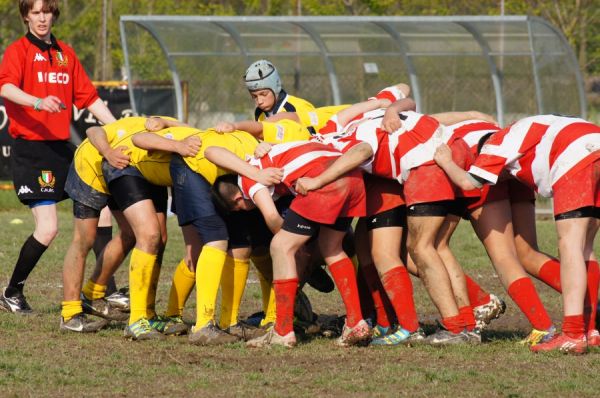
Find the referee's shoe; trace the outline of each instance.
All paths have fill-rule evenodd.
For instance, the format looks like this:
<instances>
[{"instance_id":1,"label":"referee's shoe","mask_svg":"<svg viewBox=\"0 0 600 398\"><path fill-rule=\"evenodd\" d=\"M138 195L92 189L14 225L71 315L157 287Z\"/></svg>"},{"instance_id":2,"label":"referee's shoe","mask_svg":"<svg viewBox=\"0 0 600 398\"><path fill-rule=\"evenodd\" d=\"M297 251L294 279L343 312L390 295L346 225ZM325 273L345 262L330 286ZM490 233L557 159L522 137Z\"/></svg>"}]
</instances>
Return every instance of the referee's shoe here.
<instances>
[{"instance_id":1,"label":"referee's shoe","mask_svg":"<svg viewBox=\"0 0 600 398\"><path fill-rule=\"evenodd\" d=\"M33 313L32 309L27 302L25 297L22 292L18 291L13 295L9 296L6 295L6 288L0 297L0 310L17 314L28 315Z\"/></svg>"}]
</instances>

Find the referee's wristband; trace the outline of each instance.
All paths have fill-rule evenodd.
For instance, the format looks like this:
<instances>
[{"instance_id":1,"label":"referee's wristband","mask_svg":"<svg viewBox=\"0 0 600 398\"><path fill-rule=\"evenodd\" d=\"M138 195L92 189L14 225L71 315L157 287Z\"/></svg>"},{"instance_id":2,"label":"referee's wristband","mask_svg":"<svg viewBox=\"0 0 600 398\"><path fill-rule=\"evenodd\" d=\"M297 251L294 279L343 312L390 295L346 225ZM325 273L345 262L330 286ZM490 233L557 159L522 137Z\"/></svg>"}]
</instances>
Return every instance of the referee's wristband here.
<instances>
[{"instance_id":1,"label":"referee's wristband","mask_svg":"<svg viewBox=\"0 0 600 398\"><path fill-rule=\"evenodd\" d=\"M33 107L35 111L41 111L42 98L38 98L35 102L33 106Z\"/></svg>"}]
</instances>

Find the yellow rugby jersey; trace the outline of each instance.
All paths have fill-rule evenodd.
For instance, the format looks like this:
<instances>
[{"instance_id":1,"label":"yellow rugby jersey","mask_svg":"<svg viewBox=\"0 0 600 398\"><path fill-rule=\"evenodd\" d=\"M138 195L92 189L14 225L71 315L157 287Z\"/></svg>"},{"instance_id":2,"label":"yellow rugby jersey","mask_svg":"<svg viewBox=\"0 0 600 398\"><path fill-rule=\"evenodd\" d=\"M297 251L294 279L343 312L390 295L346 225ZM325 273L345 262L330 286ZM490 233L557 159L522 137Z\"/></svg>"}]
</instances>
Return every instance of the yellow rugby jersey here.
<instances>
[{"instance_id":1,"label":"yellow rugby jersey","mask_svg":"<svg viewBox=\"0 0 600 398\"><path fill-rule=\"evenodd\" d=\"M82 181L98 191L103 193L108 194L108 189L104 180L101 166L103 158L95 147L91 143L89 139L85 139L78 147L74 155L73 163L75 170ZM108 143L111 143L111 147L115 147L120 145L112 145L113 142L145 130L145 122L147 118L143 117L127 117L101 127L106 131ZM130 143L129 147L134 146Z\"/></svg>"},{"instance_id":2,"label":"yellow rugby jersey","mask_svg":"<svg viewBox=\"0 0 600 398\"><path fill-rule=\"evenodd\" d=\"M302 125L309 127L313 127L316 132L317 132L326 125L329 120L336 114L344 109L348 108L350 105L345 105L329 106L297 111L298 116Z\"/></svg>"},{"instance_id":3,"label":"yellow rugby jersey","mask_svg":"<svg viewBox=\"0 0 600 398\"><path fill-rule=\"evenodd\" d=\"M287 94L284 100L277 108L270 112L268 114L261 110L256 107L255 114L255 120L260 121L264 121L268 117L281 112L307 112L314 109L314 106L309 102L301 98L297 97Z\"/></svg>"},{"instance_id":4,"label":"yellow rugby jersey","mask_svg":"<svg viewBox=\"0 0 600 398\"><path fill-rule=\"evenodd\" d=\"M132 141L133 134L118 142L111 143L112 148L122 145L128 146L130 149L128 153L130 157L130 165L138 169L144 178L152 184L160 186L172 186L172 181L169 166L172 154L171 152L161 151L149 151L136 147ZM203 131L195 128L182 126L178 127L170 127L153 133L163 137L179 141L184 139L193 135L202 135Z\"/></svg>"},{"instance_id":5,"label":"yellow rugby jersey","mask_svg":"<svg viewBox=\"0 0 600 398\"><path fill-rule=\"evenodd\" d=\"M246 132L240 131L235 131L231 133L218 133L213 130L207 130L199 135L202 141L201 149L195 157L185 157L183 158L187 165L195 172L201 175L212 185L219 176L232 173L231 171L220 167L212 163L204 157L204 152L207 147L214 146L222 147L229 150L241 159L245 160L249 157L253 156L255 150L259 142L255 137Z\"/></svg>"},{"instance_id":6,"label":"yellow rugby jersey","mask_svg":"<svg viewBox=\"0 0 600 398\"><path fill-rule=\"evenodd\" d=\"M265 121L261 122L263 129L263 141L270 143L277 144L285 142L300 141L306 141L310 139L311 135L307 128L290 119L283 119L277 122L269 122Z\"/></svg>"}]
</instances>

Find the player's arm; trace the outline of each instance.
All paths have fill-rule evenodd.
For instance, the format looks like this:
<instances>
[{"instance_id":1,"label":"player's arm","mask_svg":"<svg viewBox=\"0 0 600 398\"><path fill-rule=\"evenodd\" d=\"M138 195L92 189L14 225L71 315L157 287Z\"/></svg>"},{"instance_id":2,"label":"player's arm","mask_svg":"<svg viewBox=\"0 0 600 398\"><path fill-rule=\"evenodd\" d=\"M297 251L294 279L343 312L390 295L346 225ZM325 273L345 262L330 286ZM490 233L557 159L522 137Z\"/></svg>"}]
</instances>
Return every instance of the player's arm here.
<instances>
[{"instance_id":1,"label":"player's arm","mask_svg":"<svg viewBox=\"0 0 600 398\"><path fill-rule=\"evenodd\" d=\"M402 125L399 113L405 111L412 111L416 110L416 104L412 98L403 98L396 101L387 107L386 111L382 120L381 126L384 131L391 133L399 129Z\"/></svg>"},{"instance_id":2,"label":"player's arm","mask_svg":"<svg viewBox=\"0 0 600 398\"><path fill-rule=\"evenodd\" d=\"M273 123L275 123L282 120L291 120L297 123L301 123L301 121L296 112L282 112L275 114L265 119L265 121Z\"/></svg>"},{"instance_id":3,"label":"player's arm","mask_svg":"<svg viewBox=\"0 0 600 398\"><path fill-rule=\"evenodd\" d=\"M263 135L263 126L261 122L250 120L244 120L246 121L232 122L220 122L215 126L215 130L220 133L229 133L237 130L246 132L252 135L257 138L262 139Z\"/></svg>"},{"instance_id":4,"label":"player's arm","mask_svg":"<svg viewBox=\"0 0 600 398\"><path fill-rule=\"evenodd\" d=\"M153 132L161 130L165 128L174 127L190 127L187 124L176 120L167 119L159 116L153 116L146 119L145 128L149 131Z\"/></svg>"},{"instance_id":5,"label":"player's arm","mask_svg":"<svg viewBox=\"0 0 600 398\"><path fill-rule=\"evenodd\" d=\"M269 186L277 184L283 179L283 170L279 168L270 168L260 169L254 166L253 166L241 159L228 149L216 146L210 146L205 149L204 156L211 162L220 167L227 169L251 179L262 184L262 185Z\"/></svg>"},{"instance_id":6,"label":"player's arm","mask_svg":"<svg viewBox=\"0 0 600 398\"><path fill-rule=\"evenodd\" d=\"M275 234L280 230L283 224L283 219L279 213L276 207L272 197L268 189L262 188L255 192L253 197L253 201L257 207L261 212L264 218L267 225L272 233Z\"/></svg>"},{"instance_id":7,"label":"player's arm","mask_svg":"<svg viewBox=\"0 0 600 398\"><path fill-rule=\"evenodd\" d=\"M358 116L367 112L377 109L383 108L387 108L391 104L390 100L386 99L382 99L374 98L374 99L357 103L345 108L336 114L339 125L345 126L351 121Z\"/></svg>"},{"instance_id":8,"label":"player's arm","mask_svg":"<svg viewBox=\"0 0 600 398\"><path fill-rule=\"evenodd\" d=\"M91 105L86 108L94 115L94 117L99 121L104 124L108 124L117 121L113 115L101 98L97 98Z\"/></svg>"},{"instance_id":9,"label":"player's arm","mask_svg":"<svg viewBox=\"0 0 600 398\"><path fill-rule=\"evenodd\" d=\"M52 113L57 113L66 108L65 104L57 97L52 95L42 98L37 97L27 93L11 83L5 83L0 90L0 96L7 99L16 104L23 106L31 107L39 111L46 111Z\"/></svg>"},{"instance_id":10,"label":"player's arm","mask_svg":"<svg viewBox=\"0 0 600 398\"><path fill-rule=\"evenodd\" d=\"M177 153L184 157L192 157L197 154L201 146L201 140L198 136L193 135L181 140L177 140L169 139L153 133L147 132L143 132L134 135L132 138L132 142L139 148L151 151L154 150Z\"/></svg>"},{"instance_id":11,"label":"player's arm","mask_svg":"<svg viewBox=\"0 0 600 398\"><path fill-rule=\"evenodd\" d=\"M312 178L308 177L302 177L297 180L295 186L295 190L301 194L305 195L310 191L318 189L334 181L343 175L359 166L373 156L373 148L368 144L363 142L350 149L336 160L334 163L318 176Z\"/></svg>"},{"instance_id":12,"label":"player's arm","mask_svg":"<svg viewBox=\"0 0 600 398\"><path fill-rule=\"evenodd\" d=\"M496 124L498 123L492 116L476 111L468 111L464 112L447 112L430 115L437 120L442 124L446 125L450 125L464 121L469 120L481 120Z\"/></svg>"},{"instance_id":13,"label":"player's arm","mask_svg":"<svg viewBox=\"0 0 600 398\"><path fill-rule=\"evenodd\" d=\"M482 187L485 181L471 174L463 169L454 162L452 158L452 153L450 147L445 144L441 144L436 150L434 157L435 162L442 168L452 182L460 188L464 190L469 190L478 189Z\"/></svg>"},{"instance_id":14,"label":"player's arm","mask_svg":"<svg viewBox=\"0 0 600 398\"><path fill-rule=\"evenodd\" d=\"M130 156L123 152L129 149L123 145L116 148L111 147L107 137L106 131L101 126L94 126L86 129L86 134L90 142L109 163L112 166L118 169L122 169L129 165Z\"/></svg>"}]
</instances>

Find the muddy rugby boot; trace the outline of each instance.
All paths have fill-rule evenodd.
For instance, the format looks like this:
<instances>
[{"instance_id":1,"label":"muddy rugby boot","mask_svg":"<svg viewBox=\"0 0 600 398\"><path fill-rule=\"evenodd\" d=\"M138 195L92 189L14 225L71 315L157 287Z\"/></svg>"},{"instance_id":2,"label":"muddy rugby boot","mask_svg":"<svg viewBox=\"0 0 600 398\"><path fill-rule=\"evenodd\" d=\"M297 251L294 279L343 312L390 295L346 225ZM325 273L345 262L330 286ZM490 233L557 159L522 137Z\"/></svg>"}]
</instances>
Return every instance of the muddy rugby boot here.
<instances>
[{"instance_id":1,"label":"muddy rugby boot","mask_svg":"<svg viewBox=\"0 0 600 398\"><path fill-rule=\"evenodd\" d=\"M81 298L82 306L84 313L100 317L108 320L121 321L125 321L129 318L129 314L122 311L112 306L113 305L104 298L93 300L88 299L82 292L79 298Z\"/></svg>"},{"instance_id":2,"label":"muddy rugby boot","mask_svg":"<svg viewBox=\"0 0 600 398\"><path fill-rule=\"evenodd\" d=\"M213 321L210 321L202 328L195 330L195 327L192 327L191 332L188 339L191 344L200 345L218 345L234 343L240 340L239 338L227 333L216 326Z\"/></svg>"},{"instance_id":3,"label":"muddy rugby boot","mask_svg":"<svg viewBox=\"0 0 600 398\"><path fill-rule=\"evenodd\" d=\"M124 287L113 293L104 298L114 307L124 312L129 312L130 308L129 287Z\"/></svg>"},{"instance_id":4,"label":"muddy rugby boot","mask_svg":"<svg viewBox=\"0 0 600 398\"><path fill-rule=\"evenodd\" d=\"M84 313L79 313L74 316L67 321L66 321L61 317L60 325L59 329L64 332L68 331L72 332L85 333L89 333L96 332L100 330L108 324L108 321L104 319L98 320L92 320L88 319Z\"/></svg>"},{"instance_id":5,"label":"muddy rugby boot","mask_svg":"<svg viewBox=\"0 0 600 398\"><path fill-rule=\"evenodd\" d=\"M474 315L476 320L476 328L480 330L484 330L491 322L493 320L498 318L505 312L506 308L505 302L494 294L490 294L490 302L473 308Z\"/></svg>"},{"instance_id":6,"label":"muddy rugby boot","mask_svg":"<svg viewBox=\"0 0 600 398\"><path fill-rule=\"evenodd\" d=\"M341 335L336 341L337 346L347 347L355 345L366 345L370 342L372 334L372 330L371 329L365 320L361 320L353 327L349 327L345 323Z\"/></svg>"},{"instance_id":7,"label":"muddy rugby boot","mask_svg":"<svg viewBox=\"0 0 600 398\"><path fill-rule=\"evenodd\" d=\"M268 329L272 326L272 322L266 327L256 327L246 324L242 322L239 322L234 325L232 325L225 329L225 332L235 336L244 341L248 341L265 335L270 330Z\"/></svg>"},{"instance_id":8,"label":"muddy rugby boot","mask_svg":"<svg viewBox=\"0 0 600 398\"><path fill-rule=\"evenodd\" d=\"M453 345L460 344L465 344L469 342L469 337L466 333L462 332L458 333L453 333L445 329L441 329L433 334L426 337L424 343L435 346Z\"/></svg>"},{"instance_id":9,"label":"muddy rugby boot","mask_svg":"<svg viewBox=\"0 0 600 398\"><path fill-rule=\"evenodd\" d=\"M248 341L246 344L247 347L254 348L260 348L269 347L275 345L282 346L288 348L293 348L297 343L295 333L292 331L284 336L279 335L273 326L264 335Z\"/></svg>"}]
</instances>

